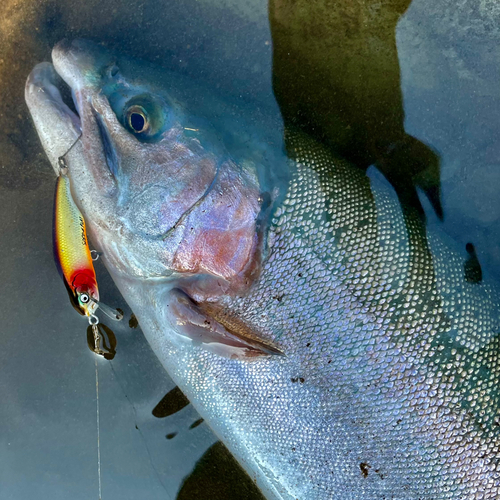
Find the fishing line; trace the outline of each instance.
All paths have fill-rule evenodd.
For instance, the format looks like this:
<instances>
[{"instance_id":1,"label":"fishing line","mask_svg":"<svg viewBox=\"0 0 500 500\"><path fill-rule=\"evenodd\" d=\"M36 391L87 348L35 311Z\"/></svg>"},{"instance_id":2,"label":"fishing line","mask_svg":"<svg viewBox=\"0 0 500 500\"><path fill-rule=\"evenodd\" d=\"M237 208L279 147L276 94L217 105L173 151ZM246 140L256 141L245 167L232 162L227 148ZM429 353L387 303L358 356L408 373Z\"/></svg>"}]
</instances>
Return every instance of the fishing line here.
<instances>
[{"instance_id":1,"label":"fishing line","mask_svg":"<svg viewBox=\"0 0 500 500\"><path fill-rule=\"evenodd\" d=\"M97 419L97 454L98 476L98 480L99 500L101 500L102 495L101 486L101 471L100 448L100 427L99 404L99 387L98 370L97 357L95 357L95 363L96 385L96 397Z\"/></svg>"},{"instance_id":2,"label":"fishing line","mask_svg":"<svg viewBox=\"0 0 500 500\"><path fill-rule=\"evenodd\" d=\"M66 161L66 157L70 152L73 148L79 141L82 136L82 131L77 138L67 151L62 155L58 158L58 162L59 172L65 174L67 173L68 167Z\"/></svg>"}]
</instances>

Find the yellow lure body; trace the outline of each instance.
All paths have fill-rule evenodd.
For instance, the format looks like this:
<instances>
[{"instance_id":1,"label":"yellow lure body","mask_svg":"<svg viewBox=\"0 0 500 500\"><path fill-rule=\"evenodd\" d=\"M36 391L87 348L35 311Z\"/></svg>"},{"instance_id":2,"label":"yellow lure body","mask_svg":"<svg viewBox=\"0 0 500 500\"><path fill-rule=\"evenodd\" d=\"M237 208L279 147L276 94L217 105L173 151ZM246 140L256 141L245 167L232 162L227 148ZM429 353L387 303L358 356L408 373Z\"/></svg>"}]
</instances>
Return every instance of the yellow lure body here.
<instances>
[{"instance_id":1,"label":"yellow lure body","mask_svg":"<svg viewBox=\"0 0 500 500\"><path fill-rule=\"evenodd\" d=\"M62 173L57 179L54 206L53 237L56 264L64 281L74 307L82 314L90 316L94 313L95 305L99 300L98 287L91 254L88 243L84 218L74 201L71 194L69 178Z\"/></svg>"}]
</instances>

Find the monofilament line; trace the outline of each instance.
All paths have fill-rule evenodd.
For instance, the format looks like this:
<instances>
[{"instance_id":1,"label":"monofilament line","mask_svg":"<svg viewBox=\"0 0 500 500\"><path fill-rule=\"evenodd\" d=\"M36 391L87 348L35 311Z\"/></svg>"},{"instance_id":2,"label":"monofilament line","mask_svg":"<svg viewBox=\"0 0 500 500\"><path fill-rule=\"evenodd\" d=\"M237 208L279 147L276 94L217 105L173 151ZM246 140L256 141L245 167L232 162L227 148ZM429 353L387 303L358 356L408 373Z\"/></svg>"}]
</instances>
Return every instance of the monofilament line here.
<instances>
[{"instance_id":1,"label":"monofilament line","mask_svg":"<svg viewBox=\"0 0 500 500\"><path fill-rule=\"evenodd\" d=\"M96 385L96 397L97 419L97 454L98 476L98 480L99 500L101 500L101 474L100 451L100 428L99 405L99 386L98 373L97 356L95 356L95 363Z\"/></svg>"}]
</instances>

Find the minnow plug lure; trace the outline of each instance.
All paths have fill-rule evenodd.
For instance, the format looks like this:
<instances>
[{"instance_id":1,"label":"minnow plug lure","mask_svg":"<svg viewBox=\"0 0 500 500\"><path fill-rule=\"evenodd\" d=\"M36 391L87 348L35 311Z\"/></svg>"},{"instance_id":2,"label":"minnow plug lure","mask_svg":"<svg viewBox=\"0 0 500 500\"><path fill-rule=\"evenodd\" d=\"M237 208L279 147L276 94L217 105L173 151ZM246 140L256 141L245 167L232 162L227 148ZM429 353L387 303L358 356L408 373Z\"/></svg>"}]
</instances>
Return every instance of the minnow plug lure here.
<instances>
[{"instance_id":1,"label":"minnow plug lure","mask_svg":"<svg viewBox=\"0 0 500 500\"><path fill-rule=\"evenodd\" d=\"M71 195L70 184L64 157L59 158L60 174L57 179L54 203L53 235L54 255L57 267L68 292L73 307L81 314L87 316L95 339L93 351L104 356L105 352L100 347L100 340L104 336L99 327L99 319L95 313L98 309L111 319L118 321L123 318L123 314L99 301L99 292L93 262L92 253L89 248L84 217L76 205Z\"/></svg>"}]
</instances>

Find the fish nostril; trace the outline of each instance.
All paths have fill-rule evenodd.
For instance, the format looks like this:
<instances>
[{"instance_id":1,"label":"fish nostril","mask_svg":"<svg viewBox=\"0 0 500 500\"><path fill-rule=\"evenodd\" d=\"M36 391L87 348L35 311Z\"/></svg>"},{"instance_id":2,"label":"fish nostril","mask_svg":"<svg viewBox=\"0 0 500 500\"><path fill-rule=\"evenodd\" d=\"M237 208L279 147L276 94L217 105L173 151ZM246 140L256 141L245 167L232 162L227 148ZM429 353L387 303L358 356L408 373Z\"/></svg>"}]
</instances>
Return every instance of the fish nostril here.
<instances>
[{"instance_id":1,"label":"fish nostril","mask_svg":"<svg viewBox=\"0 0 500 500\"><path fill-rule=\"evenodd\" d=\"M109 67L108 72L108 73L110 77L114 77L118 74L119 70L119 67L115 64L113 64Z\"/></svg>"}]
</instances>

